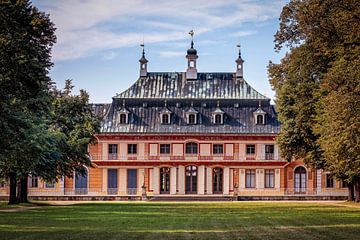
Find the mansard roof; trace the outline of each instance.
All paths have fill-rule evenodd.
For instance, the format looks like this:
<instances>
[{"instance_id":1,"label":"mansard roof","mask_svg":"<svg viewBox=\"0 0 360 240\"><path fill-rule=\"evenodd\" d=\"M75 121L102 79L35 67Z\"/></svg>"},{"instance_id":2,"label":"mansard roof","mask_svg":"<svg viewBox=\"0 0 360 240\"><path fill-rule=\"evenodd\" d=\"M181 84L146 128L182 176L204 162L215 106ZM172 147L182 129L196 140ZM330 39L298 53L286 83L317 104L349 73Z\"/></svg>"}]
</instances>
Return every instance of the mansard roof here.
<instances>
[{"instance_id":1,"label":"mansard roof","mask_svg":"<svg viewBox=\"0 0 360 240\"><path fill-rule=\"evenodd\" d=\"M152 99L237 99L260 100L269 100L269 99L255 90L243 79L236 78L235 73L198 73L198 78L192 81L186 80L186 76L184 72L149 72L146 77L141 77L128 89L121 93L117 94L114 98L129 99L139 98Z\"/></svg>"}]
</instances>

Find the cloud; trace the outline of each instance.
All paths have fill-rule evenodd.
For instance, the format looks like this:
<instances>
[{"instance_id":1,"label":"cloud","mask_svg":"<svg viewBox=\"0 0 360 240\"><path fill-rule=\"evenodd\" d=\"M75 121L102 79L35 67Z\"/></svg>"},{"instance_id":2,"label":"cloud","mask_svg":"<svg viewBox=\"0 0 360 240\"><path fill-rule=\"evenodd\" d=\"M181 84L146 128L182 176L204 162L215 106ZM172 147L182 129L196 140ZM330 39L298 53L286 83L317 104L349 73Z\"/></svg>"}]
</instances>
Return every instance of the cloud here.
<instances>
[{"instance_id":1,"label":"cloud","mask_svg":"<svg viewBox=\"0 0 360 240\"><path fill-rule=\"evenodd\" d=\"M238 26L247 22L259 23L278 16L279 9L284 4L284 0L278 1L230 0L226 1L220 0L184 0L180 1L166 0L154 0L150 1L144 0L105 0L101 1L95 0L78 0L44 1L33 1L40 9L49 13L57 28L58 43L54 47L54 60L58 61L81 58L106 50L138 45L144 39L146 43L163 43L182 40L188 37L187 33L191 29L195 30L196 37L225 27ZM240 31L237 36L244 36L253 32L247 31Z\"/></svg>"},{"instance_id":2,"label":"cloud","mask_svg":"<svg viewBox=\"0 0 360 240\"><path fill-rule=\"evenodd\" d=\"M184 51L163 51L158 54L162 57L169 58L174 57L183 56L185 55Z\"/></svg>"},{"instance_id":3,"label":"cloud","mask_svg":"<svg viewBox=\"0 0 360 240\"><path fill-rule=\"evenodd\" d=\"M257 33L257 31L237 31L239 32L235 32L231 34L231 36L236 37L241 37L253 35Z\"/></svg>"}]
</instances>

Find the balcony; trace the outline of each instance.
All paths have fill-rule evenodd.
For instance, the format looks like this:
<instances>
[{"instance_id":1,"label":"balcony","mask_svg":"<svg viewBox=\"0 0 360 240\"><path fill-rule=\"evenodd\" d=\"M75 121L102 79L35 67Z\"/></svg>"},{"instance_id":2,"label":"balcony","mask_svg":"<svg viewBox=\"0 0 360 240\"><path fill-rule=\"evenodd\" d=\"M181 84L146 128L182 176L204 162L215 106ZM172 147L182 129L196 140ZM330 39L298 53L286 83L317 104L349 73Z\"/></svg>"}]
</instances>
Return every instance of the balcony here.
<instances>
[{"instance_id":1,"label":"balcony","mask_svg":"<svg viewBox=\"0 0 360 240\"><path fill-rule=\"evenodd\" d=\"M118 158L118 157L117 153L109 153L108 156L108 160L117 160Z\"/></svg>"},{"instance_id":2,"label":"balcony","mask_svg":"<svg viewBox=\"0 0 360 240\"><path fill-rule=\"evenodd\" d=\"M274 153L265 153L265 160L274 160Z\"/></svg>"}]
</instances>

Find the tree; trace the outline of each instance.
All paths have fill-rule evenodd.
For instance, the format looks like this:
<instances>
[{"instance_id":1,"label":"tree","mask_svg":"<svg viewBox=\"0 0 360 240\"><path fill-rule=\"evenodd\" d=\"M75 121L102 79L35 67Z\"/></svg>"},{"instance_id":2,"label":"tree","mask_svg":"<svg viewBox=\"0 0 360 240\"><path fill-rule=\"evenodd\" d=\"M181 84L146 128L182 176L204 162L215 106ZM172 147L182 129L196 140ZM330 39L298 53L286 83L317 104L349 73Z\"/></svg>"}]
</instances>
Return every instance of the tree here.
<instances>
[{"instance_id":1,"label":"tree","mask_svg":"<svg viewBox=\"0 0 360 240\"><path fill-rule=\"evenodd\" d=\"M270 64L269 69L270 80L277 94L278 99L280 120L284 123L279 139L280 148L284 150L290 149L289 157L305 157L313 154L325 157L323 166L339 179L346 181L349 186L349 192L352 192L352 184L356 186L357 198L359 198L359 157L360 153L359 144L359 120L358 116L359 90L359 63L360 23L359 19L360 11L360 2L355 0L292 0L283 8L280 18L280 27L275 36L275 49L279 50L284 46L290 47L290 53L278 64ZM309 80L309 75L314 76L313 89L318 89L307 95L310 99L304 99L296 87L305 83ZM302 106L306 109L310 107L311 116L303 117L301 108L295 106ZM310 70L303 75L303 62L301 58L306 59L306 64ZM318 159L309 157L307 162L317 166ZM303 142L310 143L303 146L297 146ZM311 146L315 146L316 151L313 153ZM294 77L294 70L298 72L298 76ZM303 126L298 125L300 121ZM310 105L305 104L310 101Z\"/></svg>"},{"instance_id":2,"label":"tree","mask_svg":"<svg viewBox=\"0 0 360 240\"><path fill-rule=\"evenodd\" d=\"M0 176L10 179L10 199L9 203L16 203L16 187L18 179L27 179L27 175L36 163L33 159L38 159L41 152L33 142L39 139L38 131L40 127L44 127L50 115L51 95L49 90L52 83L47 73L52 65L51 59L51 48L56 41L55 33L55 27L47 15L31 5L29 1L25 0L13 1L15 0L1 1L0 6L0 124Z\"/></svg>"}]
</instances>

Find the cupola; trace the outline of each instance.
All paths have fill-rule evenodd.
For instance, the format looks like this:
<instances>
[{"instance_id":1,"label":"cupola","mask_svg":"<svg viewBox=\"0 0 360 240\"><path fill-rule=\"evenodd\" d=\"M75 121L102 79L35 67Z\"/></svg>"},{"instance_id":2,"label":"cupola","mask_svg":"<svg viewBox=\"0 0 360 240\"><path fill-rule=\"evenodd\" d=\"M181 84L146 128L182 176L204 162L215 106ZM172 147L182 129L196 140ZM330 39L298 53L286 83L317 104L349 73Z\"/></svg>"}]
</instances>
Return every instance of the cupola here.
<instances>
[{"instance_id":1,"label":"cupola","mask_svg":"<svg viewBox=\"0 0 360 240\"><path fill-rule=\"evenodd\" d=\"M144 44L139 45L142 47L142 56L139 60L140 64L140 77L146 77L147 75L147 65L148 61L145 57Z\"/></svg>"},{"instance_id":2,"label":"cupola","mask_svg":"<svg viewBox=\"0 0 360 240\"><path fill-rule=\"evenodd\" d=\"M197 52L197 51L194 47L193 37L194 33L194 32L192 29L189 33L191 36L191 46L187 51L187 53L186 57L188 61L188 65L186 73L186 79L189 80L196 80L197 78L197 74L196 61L198 57Z\"/></svg>"},{"instance_id":3,"label":"cupola","mask_svg":"<svg viewBox=\"0 0 360 240\"><path fill-rule=\"evenodd\" d=\"M236 78L238 78L242 79L243 77L243 65L244 61L241 56L241 47L239 43L237 46L239 50L238 57L235 62L236 62Z\"/></svg>"}]
</instances>

